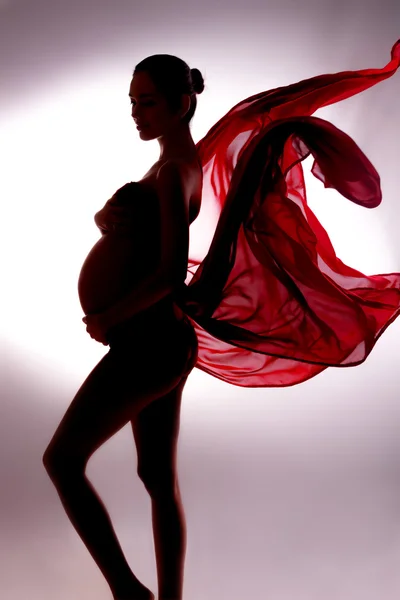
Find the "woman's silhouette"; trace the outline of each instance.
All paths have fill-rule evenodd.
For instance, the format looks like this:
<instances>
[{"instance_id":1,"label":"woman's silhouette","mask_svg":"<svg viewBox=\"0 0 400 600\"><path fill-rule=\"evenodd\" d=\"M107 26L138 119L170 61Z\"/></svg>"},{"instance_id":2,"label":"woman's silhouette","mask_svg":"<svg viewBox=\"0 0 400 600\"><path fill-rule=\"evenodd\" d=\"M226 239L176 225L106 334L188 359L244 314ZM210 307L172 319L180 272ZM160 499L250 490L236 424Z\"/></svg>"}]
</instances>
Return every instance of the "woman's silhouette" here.
<instances>
[{"instance_id":1,"label":"woman's silhouette","mask_svg":"<svg viewBox=\"0 0 400 600\"><path fill-rule=\"evenodd\" d=\"M201 201L202 171L188 125L196 109L196 93L201 93L204 86L201 72L190 69L183 61L168 55L155 55L137 65L130 86L133 120L140 125L140 135L143 140L158 139L161 151L159 159L139 182L122 187L94 218L103 234L85 261L79 279L79 292L88 332L99 342L110 344L110 350L94 368L76 394L44 454L44 464L55 485L68 516L108 582L115 600L151 600L155 597L135 576L128 565L113 529L107 512L85 474L87 462L96 449L130 421L138 454L138 473L151 497L153 524L158 576L158 600L181 600L186 537L184 516L178 483L176 460L182 390L197 358L197 340L193 327L172 301L173 290L186 280L188 261L189 225L198 216Z\"/></svg>"},{"instance_id":2,"label":"woman's silhouette","mask_svg":"<svg viewBox=\"0 0 400 600\"><path fill-rule=\"evenodd\" d=\"M124 184L94 217L103 234L86 259L77 285L89 335L111 347L78 391L44 454L44 463L70 519L107 580L115 600L153 600L153 594L137 580L125 560L106 511L84 473L88 461L94 451L130 420L138 452L138 472L151 497L158 580L158 600L182 600L186 532L176 469L176 456L181 396L186 379L194 366L227 382L246 387L290 386L311 378L329 366L348 367L364 362L381 334L400 313L400 273L367 276L338 260L328 235L308 206L301 162L312 153L314 158L313 175L358 205L373 208L381 202L380 178L374 167L350 137L326 121L310 116L319 108L350 97L392 76L400 65L400 41L393 45L390 62L382 68L323 75L245 98L216 123L202 140L194 145L188 125L196 107L196 95L205 87L201 73L174 56L156 54L137 64L130 87L133 114L143 140L158 139L161 149L160 158L140 182ZM202 262L189 257L189 227L203 206L216 208L219 218L210 248ZM193 275L187 286L185 282L188 273Z\"/></svg>"}]
</instances>

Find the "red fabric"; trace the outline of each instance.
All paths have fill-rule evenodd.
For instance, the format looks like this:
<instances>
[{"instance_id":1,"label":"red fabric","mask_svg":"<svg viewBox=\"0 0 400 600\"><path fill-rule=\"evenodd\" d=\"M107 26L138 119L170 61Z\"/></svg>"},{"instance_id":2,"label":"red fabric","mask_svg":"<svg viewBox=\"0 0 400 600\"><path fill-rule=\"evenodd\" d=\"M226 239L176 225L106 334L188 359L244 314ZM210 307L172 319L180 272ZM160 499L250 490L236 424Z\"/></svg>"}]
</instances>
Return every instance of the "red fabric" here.
<instances>
[{"instance_id":1,"label":"red fabric","mask_svg":"<svg viewBox=\"0 0 400 600\"><path fill-rule=\"evenodd\" d=\"M376 207L381 201L380 177L373 166L352 139L327 121L310 116L317 109L350 97L392 76L400 65L400 39L393 47L390 61L383 69L370 69L322 75L287 86L259 93L240 102L215 124L197 146L204 173L202 209L217 209L218 222L208 253L201 262L190 255L188 279L177 302L194 325L199 343L197 368L231 384L248 387L290 386L307 380L330 366L354 366L363 362L386 327L400 314L400 273L367 276L343 263L337 257L327 234L308 205L301 161L311 153L315 160L311 172L328 187L334 188L350 200L368 208Z\"/></svg>"}]
</instances>

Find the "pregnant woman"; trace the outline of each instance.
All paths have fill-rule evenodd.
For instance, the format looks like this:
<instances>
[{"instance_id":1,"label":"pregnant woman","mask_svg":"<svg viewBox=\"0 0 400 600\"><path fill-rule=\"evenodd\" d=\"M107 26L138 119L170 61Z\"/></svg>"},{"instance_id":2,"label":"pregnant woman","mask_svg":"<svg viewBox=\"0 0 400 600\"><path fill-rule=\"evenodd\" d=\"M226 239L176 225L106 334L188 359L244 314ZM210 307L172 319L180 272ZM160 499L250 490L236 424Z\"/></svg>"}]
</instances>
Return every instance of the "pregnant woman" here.
<instances>
[{"instance_id":1,"label":"pregnant woman","mask_svg":"<svg viewBox=\"0 0 400 600\"><path fill-rule=\"evenodd\" d=\"M173 56L154 56L137 65L129 90L133 118L143 140L159 139L160 158L139 182L127 184L117 191L94 218L103 234L85 260L79 277L78 290L88 332L96 341L110 345L110 350L94 368L76 394L44 454L44 464L71 521L108 582L115 600L153 600L154 596L134 575L126 561L105 508L85 474L85 468L90 457L102 444L130 421L138 453L138 473L151 497L160 600L181 600L185 546L185 525L176 470L176 459L182 389L197 359L197 339L193 327L173 301L174 291L186 280L188 264L189 227L200 211L202 185L202 170L189 128L196 106L196 94L202 91L204 86L201 74Z\"/></svg>"},{"instance_id":2,"label":"pregnant woman","mask_svg":"<svg viewBox=\"0 0 400 600\"><path fill-rule=\"evenodd\" d=\"M312 174L351 201L369 209L378 206L382 198L379 174L353 140L329 122L310 116L318 109L356 94L394 75L400 65L400 40L392 48L391 59L385 67L321 75L280 88L264 91L240 101L195 145L188 126L196 107L196 95L204 88L202 74L173 55L150 56L136 66L130 86L133 117L143 140L159 140L161 156L141 181L123 185L94 217L103 235L83 263L78 289L89 335L110 348L79 389L44 454L44 463L69 517L105 577L115 600L154 600L154 595L136 578L127 563L105 509L85 474L88 459L101 445L130 421L138 453L138 473L151 497L158 580L158 600L182 600L186 531L177 475L176 458L182 389L193 366L229 383L249 387L289 386L306 381L329 367L353 367L364 362L382 333L400 315L400 273L367 276L339 260L326 232L308 205L301 161L313 154ZM220 213L210 248L202 263L189 257L189 227L205 204ZM198 267L186 286L188 267Z\"/></svg>"}]
</instances>

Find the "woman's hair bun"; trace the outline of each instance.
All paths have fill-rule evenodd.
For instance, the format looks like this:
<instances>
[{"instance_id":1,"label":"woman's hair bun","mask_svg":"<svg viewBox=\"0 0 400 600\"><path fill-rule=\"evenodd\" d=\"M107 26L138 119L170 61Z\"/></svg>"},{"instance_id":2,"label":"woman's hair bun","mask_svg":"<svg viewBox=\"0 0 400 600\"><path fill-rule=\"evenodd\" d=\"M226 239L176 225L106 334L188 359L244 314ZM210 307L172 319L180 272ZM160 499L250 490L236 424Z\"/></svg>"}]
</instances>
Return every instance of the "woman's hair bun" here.
<instances>
[{"instance_id":1,"label":"woman's hair bun","mask_svg":"<svg viewBox=\"0 0 400 600\"><path fill-rule=\"evenodd\" d=\"M204 88L204 81L203 77L201 73L198 68L194 68L190 70L193 86L194 91L196 94L200 94L203 92Z\"/></svg>"}]
</instances>

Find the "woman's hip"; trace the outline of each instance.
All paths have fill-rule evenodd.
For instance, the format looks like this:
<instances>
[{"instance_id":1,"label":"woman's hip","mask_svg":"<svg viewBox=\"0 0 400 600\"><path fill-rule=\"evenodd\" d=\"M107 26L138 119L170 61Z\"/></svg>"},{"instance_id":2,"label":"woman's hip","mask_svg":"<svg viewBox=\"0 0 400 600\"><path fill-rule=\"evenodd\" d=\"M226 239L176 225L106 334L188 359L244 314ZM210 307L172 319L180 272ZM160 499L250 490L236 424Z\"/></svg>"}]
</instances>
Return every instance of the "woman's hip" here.
<instances>
[{"instance_id":1,"label":"woman's hip","mask_svg":"<svg viewBox=\"0 0 400 600\"><path fill-rule=\"evenodd\" d=\"M177 370L182 372L182 376L187 375L194 367L197 361L198 351L198 342L195 330L188 317L178 308L164 304L159 310L145 311L122 323L110 329L107 335L111 354L118 355L122 361L132 361L137 365L143 364L143 368L155 369L155 371L163 366L168 370Z\"/></svg>"}]
</instances>

